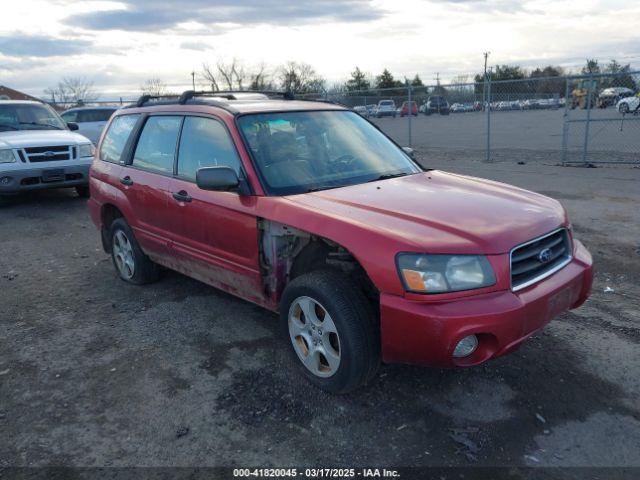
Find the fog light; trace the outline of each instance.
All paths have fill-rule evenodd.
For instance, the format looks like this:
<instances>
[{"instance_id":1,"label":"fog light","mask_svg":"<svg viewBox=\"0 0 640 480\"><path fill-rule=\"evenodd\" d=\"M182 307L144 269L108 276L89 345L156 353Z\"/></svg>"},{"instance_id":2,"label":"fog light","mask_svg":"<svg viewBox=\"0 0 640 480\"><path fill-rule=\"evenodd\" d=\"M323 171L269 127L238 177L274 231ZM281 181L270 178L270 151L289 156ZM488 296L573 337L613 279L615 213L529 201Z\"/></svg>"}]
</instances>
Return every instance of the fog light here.
<instances>
[{"instance_id":1,"label":"fog light","mask_svg":"<svg viewBox=\"0 0 640 480\"><path fill-rule=\"evenodd\" d=\"M1 178L0 179L0 184L5 185L7 185L12 182L10 181L12 180L11 177L6 176Z\"/></svg>"},{"instance_id":2,"label":"fog light","mask_svg":"<svg viewBox=\"0 0 640 480\"><path fill-rule=\"evenodd\" d=\"M476 349L478 345L478 341L476 335L471 335L464 338L457 344L453 353L453 357L460 358L468 356L472 354Z\"/></svg>"}]
</instances>

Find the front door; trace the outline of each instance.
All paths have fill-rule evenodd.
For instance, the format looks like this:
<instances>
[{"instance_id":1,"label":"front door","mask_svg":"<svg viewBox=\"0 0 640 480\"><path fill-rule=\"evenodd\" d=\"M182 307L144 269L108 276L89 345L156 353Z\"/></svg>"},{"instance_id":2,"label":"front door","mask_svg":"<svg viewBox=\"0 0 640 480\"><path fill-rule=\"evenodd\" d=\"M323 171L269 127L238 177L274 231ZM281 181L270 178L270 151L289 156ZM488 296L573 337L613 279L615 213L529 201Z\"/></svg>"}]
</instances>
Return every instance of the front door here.
<instances>
[{"instance_id":1,"label":"front door","mask_svg":"<svg viewBox=\"0 0 640 480\"><path fill-rule=\"evenodd\" d=\"M196 186L196 173L199 168L215 166L230 166L240 175L241 162L232 140L224 124L215 118L204 116L186 116L179 144L176 175L170 182L171 235L173 248L182 267L178 269L191 276L257 303L263 303L264 299L259 264L257 220L255 212L256 198L252 196L242 196L235 192L203 191Z\"/></svg>"}]
</instances>

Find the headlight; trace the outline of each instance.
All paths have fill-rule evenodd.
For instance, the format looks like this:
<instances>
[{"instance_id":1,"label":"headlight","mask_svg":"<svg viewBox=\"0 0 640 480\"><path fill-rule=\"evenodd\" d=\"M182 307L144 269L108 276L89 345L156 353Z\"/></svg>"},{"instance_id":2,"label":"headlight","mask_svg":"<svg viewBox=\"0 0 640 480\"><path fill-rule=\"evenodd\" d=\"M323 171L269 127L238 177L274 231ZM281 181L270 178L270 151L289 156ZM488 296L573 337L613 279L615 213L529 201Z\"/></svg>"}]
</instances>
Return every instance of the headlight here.
<instances>
[{"instance_id":1,"label":"headlight","mask_svg":"<svg viewBox=\"0 0 640 480\"><path fill-rule=\"evenodd\" d=\"M93 157L95 153L95 148L93 144L83 144L78 146L78 155L80 158L87 157Z\"/></svg>"},{"instance_id":2,"label":"headlight","mask_svg":"<svg viewBox=\"0 0 640 480\"><path fill-rule=\"evenodd\" d=\"M5 150L0 150L0 163L12 163L16 162L16 159L14 155L12 150L8 149L3 149Z\"/></svg>"},{"instance_id":3,"label":"headlight","mask_svg":"<svg viewBox=\"0 0 640 480\"><path fill-rule=\"evenodd\" d=\"M471 255L433 255L405 253L398 255L398 264L399 274L407 291L421 293L441 293L475 289L490 286L496 283L495 275L489 262L485 256Z\"/></svg>"}]
</instances>

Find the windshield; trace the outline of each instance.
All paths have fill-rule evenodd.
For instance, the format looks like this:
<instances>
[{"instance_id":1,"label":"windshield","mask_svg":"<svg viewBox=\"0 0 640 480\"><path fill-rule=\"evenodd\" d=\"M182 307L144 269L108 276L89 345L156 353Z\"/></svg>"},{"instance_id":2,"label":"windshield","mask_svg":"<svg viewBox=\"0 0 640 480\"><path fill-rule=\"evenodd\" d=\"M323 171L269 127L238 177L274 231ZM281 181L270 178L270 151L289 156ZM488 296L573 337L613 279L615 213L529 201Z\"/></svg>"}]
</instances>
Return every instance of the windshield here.
<instances>
[{"instance_id":1,"label":"windshield","mask_svg":"<svg viewBox=\"0 0 640 480\"><path fill-rule=\"evenodd\" d=\"M402 150L362 117L350 111L310 111L306 112L289 112L247 115L239 117L238 124L268 193L275 195L286 195L351 185L390 177L417 173L421 170Z\"/></svg>"},{"instance_id":2,"label":"windshield","mask_svg":"<svg viewBox=\"0 0 640 480\"><path fill-rule=\"evenodd\" d=\"M48 106L35 104L4 104L0 101L0 131L33 130L49 130L53 129L58 130L66 129L66 125L55 111Z\"/></svg>"}]
</instances>

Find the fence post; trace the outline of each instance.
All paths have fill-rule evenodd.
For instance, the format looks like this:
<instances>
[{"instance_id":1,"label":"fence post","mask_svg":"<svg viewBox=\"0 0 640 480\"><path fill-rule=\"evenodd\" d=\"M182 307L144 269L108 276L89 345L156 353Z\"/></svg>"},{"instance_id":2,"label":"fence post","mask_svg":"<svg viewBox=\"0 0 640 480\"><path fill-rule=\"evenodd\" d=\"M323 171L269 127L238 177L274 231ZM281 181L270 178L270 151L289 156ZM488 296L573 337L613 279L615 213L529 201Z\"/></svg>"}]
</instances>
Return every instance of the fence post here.
<instances>
[{"instance_id":1,"label":"fence post","mask_svg":"<svg viewBox=\"0 0 640 480\"><path fill-rule=\"evenodd\" d=\"M586 165L587 161L588 139L590 126L591 110L592 91L594 86L593 81L593 76L592 72L589 76L589 80L587 98L587 117L585 127L585 132L583 150L583 163Z\"/></svg>"},{"instance_id":2,"label":"fence post","mask_svg":"<svg viewBox=\"0 0 640 480\"><path fill-rule=\"evenodd\" d=\"M407 86L408 92L408 146L411 147L412 145L412 126L411 122L412 112L412 103L411 105L412 97L412 87L410 83L408 81L408 88Z\"/></svg>"},{"instance_id":3,"label":"fence post","mask_svg":"<svg viewBox=\"0 0 640 480\"><path fill-rule=\"evenodd\" d=\"M565 105L563 117L563 125L562 148L562 164L565 165L567 160L568 141L569 127L568 119L569 111L569 76L565 80L566 85L565 88Z\"/></svg>"},{"instance_id":4,"label":"fence post","mask_svg":"<svg viewBox=\"0 0 640 480\"><path fill-rule=\"evenodd\" d=\"M487 73L485 80L487 84L486 110L487 127L486 150L486 162L491 162L491 68Z\"/></svg>"}]
</instances>

